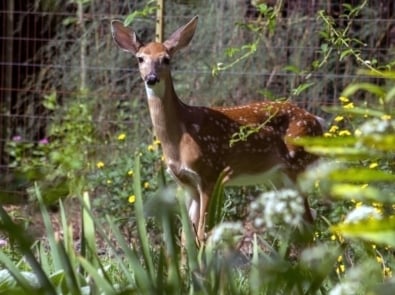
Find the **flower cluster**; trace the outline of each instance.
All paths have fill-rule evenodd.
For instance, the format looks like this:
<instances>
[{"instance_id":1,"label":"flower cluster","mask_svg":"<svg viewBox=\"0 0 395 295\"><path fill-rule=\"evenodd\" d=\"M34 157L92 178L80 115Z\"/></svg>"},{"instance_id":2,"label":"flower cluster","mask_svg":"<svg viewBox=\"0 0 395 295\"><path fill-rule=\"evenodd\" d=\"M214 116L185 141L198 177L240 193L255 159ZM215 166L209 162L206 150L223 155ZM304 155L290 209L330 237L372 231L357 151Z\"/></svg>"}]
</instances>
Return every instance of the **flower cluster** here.
<instances>
[{"instance_id":1,"label":"flower cluster","mask_svg":"<svg viewBox=\"0 0 395 295\"><path fill-rule=\"evenodd\" d=\"M326 137L344 136L348 136L352 135L350 131L347 129L342 128L346 119L343 115L337 115L333 120L333 122L329 129L324 135ZM354 103L350 101L347 97L341 96L339 99L343 109L347 110L348 109L353 109L354 107Z\"/></svg>"},{"instance_id":2,"label":"flower cluster","mask_svg":"<svg viewBox=\"0 0 395 295\"><path fill-rule=\"evenodd\" d=\"M382 217L378 209L376 208L364 205L359 205L354 209L350 212L347 215L344 222L347 223L356 223L363 220L376 219L381 219Z\"/></svg>"},{"instance_id":3,"label":"flower cluster","mask_svg":"<svg viewBox=\"0 0 395 295\"><path fill-rule=\"evenodd\" d=\"M127 140L131 137L126 133L122 132L115 135L110 144L116 147L115 152L105 159L99 159L93 164L94 170L94 178L96 182L93 187L99 192L101 197L97 198L98 202L105 202L105 207L114 215L119 216L123 214L128 215L129 210L133 210L131 206L125 206L125 202L128 205L136 203L136 196L133 190L133 180L136 176L133 169L134 165L134 159L129 153L130 146ZM157 177L155 177L162 162L160 159L161 155L160 141L154 138L150 144L142 144L138 149L136 153L140 158L141 167L140 174L141 187L144 192L144 196L148 198L154 194L158 185Z\"/></svg>"},{"instance_id":4,"label":"flower cluster","mask_svg":"<svg viewBox=\"0 0 395 295\"><path fill-rule=\"evenodd\" d=\"M221 248L221 246L226 245L230 246L234 245L239 241L242 236L243 232L243 225L239 222L223 222L213 229L211 235L208 240L208 244L213 248Z\"/></svg>"},{"instance_id":5,"label":"flower cluster","mask_svg":"<svg viewBox=\"0 0 395 295\"><path fill-rule=\"evenodd\" d=\"M259 229L263 227L272 228L280 224L286 224L292 226L299 226L303 219L304 210L303 198L297 191L290 189L282 189L284 190L273 191L262 193L258 199L251 204L250 209L254 222L254 226Z\"/></svg>"},{"instance_id":6,"label":"flower cluster","mask_svg":"<svg viewBox=\"0 0 395 295\"><path fill-rule=\"evenodd\" d=\"M355 131L355 135L358 136L380 135L387 134L393 134L395 131L395 121L393 120L383 120L378 118L374 118L374 119L369 120L364 123Z\"/></svg>"}]
</instances>

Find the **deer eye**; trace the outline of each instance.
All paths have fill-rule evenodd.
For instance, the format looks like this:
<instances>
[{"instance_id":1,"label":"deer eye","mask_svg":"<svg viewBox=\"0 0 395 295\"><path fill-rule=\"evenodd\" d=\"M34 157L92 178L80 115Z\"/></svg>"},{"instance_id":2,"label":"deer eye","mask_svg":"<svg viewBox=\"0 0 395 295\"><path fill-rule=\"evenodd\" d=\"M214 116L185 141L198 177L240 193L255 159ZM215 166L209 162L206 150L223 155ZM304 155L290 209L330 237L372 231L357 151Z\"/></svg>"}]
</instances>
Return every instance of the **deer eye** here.
<instances>
[{"instance_id":1,"label":"deer eye","mask_svg":"<svg viewBox=\"0 0 395 295\"><path fill-rule=\"evenodd\" d=\"M164 56L162 60L163 64L169 65L170 63L170 58L166 56Z\"/></svg>"},{"instance_id":2,"label":"deer eye","mask_svg":"<svg viewBox=\"0 0 395 295\"><path fill-rule=\"evenodd\" d=\"M140 56L138 58L137 56L138 63L143 63L144 62L144 58Z\"/></svg>"}]
</instances>

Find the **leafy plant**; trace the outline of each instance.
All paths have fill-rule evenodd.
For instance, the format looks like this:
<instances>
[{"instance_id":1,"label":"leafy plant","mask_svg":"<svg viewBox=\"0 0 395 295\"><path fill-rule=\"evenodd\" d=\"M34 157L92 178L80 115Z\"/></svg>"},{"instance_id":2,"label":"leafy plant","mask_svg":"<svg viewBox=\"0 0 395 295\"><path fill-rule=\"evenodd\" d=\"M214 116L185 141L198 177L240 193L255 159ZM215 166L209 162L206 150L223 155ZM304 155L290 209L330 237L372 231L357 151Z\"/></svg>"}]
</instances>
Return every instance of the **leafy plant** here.
<instances>
[{"instance_id":1,"label":"leafy plant","mask_svg":"<svg viewBox=\"0 0 395 295\"><path fill-rule=\"evenodd\" d=\"M42 105L49 110L61 113L63 116L55 117L50 121L47 133L47 137L43 138L37 142L33 142L17 135L7 142L6 150L12 159L12 163L10 165L19 176L25 179L27 191L34 195L34 187L33 182L36 182L40 188L45 202L49 204L57 202L58 198L65 197L75 192L77 193L81 191L85 184L85 175L88 169L87 163L92 150L91 145L94 139L94 128L90 109L88 105L77 102L72 102L66 106L59 106L55 92L50 95L46 96Z\"/></svg>"}]
</instances>

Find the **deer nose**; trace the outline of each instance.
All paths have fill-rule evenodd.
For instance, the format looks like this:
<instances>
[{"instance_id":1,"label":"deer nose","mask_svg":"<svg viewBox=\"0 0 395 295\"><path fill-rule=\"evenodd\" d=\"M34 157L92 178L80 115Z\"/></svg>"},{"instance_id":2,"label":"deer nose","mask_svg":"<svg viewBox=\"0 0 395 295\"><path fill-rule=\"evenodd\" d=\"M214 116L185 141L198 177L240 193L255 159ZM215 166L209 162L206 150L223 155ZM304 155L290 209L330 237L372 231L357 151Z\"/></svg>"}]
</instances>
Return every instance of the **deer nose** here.
<instances>
[{"instance_id":1,"label":"deer nose","mask_svg":"<svg viewBox=\"0 0 395 295\"><path fill-rule=\"evenodd\" d=\"M145 80L147 84L152 86L153 85L154 85L159 82L159 79L157 75L152 73L151 73L146 76Z\"/></svg>"}]
</instances>

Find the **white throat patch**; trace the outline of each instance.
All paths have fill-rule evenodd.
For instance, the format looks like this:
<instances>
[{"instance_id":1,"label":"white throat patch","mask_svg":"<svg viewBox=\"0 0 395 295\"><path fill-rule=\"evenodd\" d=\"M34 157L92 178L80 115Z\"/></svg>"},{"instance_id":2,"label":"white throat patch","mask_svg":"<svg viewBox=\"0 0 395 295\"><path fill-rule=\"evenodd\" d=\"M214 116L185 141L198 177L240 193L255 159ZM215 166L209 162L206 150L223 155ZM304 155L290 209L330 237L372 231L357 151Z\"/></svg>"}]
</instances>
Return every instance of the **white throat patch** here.
<instances>
[{"instance_id":1,"label":"white throat patch","mask_svg":"<svg viewBox=\"0 0 395 295\"><path fill-rule=\"evenodd\" d=\"M165 83L162 79L161 81L152 86L145 83L145 87L148 99L154 98L158 98L162 99L164 97L165 91Z\"/></svg>"}]
</instances>

